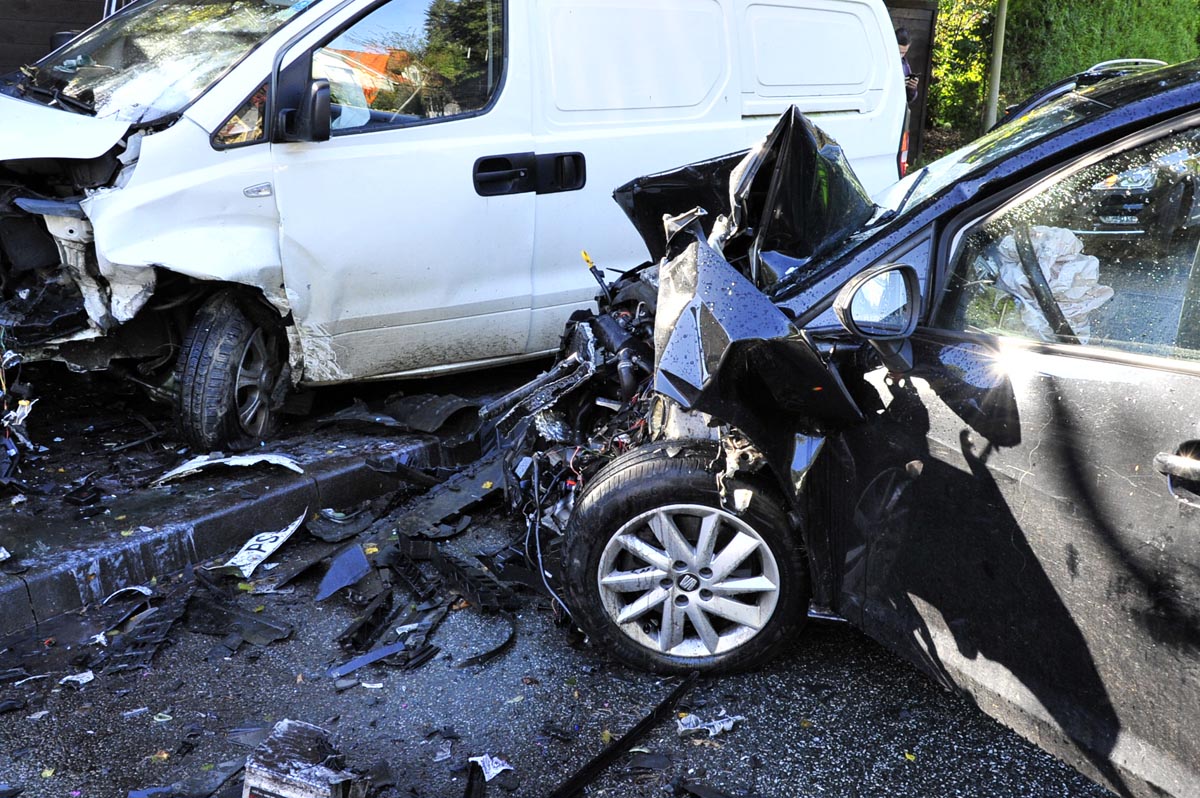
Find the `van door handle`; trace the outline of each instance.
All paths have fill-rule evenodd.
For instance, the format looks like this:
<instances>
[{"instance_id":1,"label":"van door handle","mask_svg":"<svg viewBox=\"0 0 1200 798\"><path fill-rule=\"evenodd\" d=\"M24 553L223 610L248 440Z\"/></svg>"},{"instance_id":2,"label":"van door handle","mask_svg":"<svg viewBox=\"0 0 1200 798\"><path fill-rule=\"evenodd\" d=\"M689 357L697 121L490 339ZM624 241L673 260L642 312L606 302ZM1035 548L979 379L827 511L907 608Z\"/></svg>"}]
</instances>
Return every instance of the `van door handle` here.
<instances>
[{"instance_id":1,"label":"van door handle","mask_svg":"<svg viewBox=\"0 0 1200 798\"><path fill-rule=\"evenodd\" d=\"M535 172L537 162L533 152L487 156L477 159L473 168L473 181L476 192L481 196L494 196L532 192L536 190Z\"/></svg>"},{"instance_id":2,"label":"van door handle","mask_svg":"<svg viewBox=\"0 0 1200 798\"><path fill-rule=\"evenodd\" d=\"M578 152L539 154L536 159L537 169L537 194L544 194L578 190L582 189L586 183L586 162L583 154Z\"/></svg>"}]
</instances>

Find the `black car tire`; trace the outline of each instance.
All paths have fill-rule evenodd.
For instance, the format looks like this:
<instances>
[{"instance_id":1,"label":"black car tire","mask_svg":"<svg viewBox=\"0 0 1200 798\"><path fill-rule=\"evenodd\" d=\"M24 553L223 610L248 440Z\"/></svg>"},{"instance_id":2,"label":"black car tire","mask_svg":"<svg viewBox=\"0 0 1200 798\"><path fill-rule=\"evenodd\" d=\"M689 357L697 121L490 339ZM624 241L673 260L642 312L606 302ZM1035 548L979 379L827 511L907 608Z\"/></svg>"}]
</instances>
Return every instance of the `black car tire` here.
<instances>
[{"instance_id":1,"label":"black car tire","mask_svg":"<svg viewBox=\"0 0 1200 798\"><path fill-rule=\"evenodd\" d=\"M286 358L282 345L282 329L249 311L248 301L231 289L213 295L198 310L184 338L176 368L177 396L177 420L182 434L191 445L204 452L218 449L243 450L272 437L278 428L280 380Z\"/></svg>"},{"instance_id":2,"label":"black car tire","mask_svg":"<svg viewBox=\"0 0 1200 798\"><path fill-rule=\"evenodd\" d=\"M618 457L598 472L581 496L566 530L564 558L565 591L575 620L596 644L632 666L661 673L732 672L759 666L772 658L806 619L810 590L807 564L800 538L791 531L782 504L770 489L747 482L726 482L727 492L739 491L745 510L737 515L721 506L715 475L709 467L715 456L710 443L668 442L648 445ZM667 574L655 566L641 571L650 561L631 553L618 539L653 535L649 524L670 517L689 544L695 544L704 518L715 518L716 544L707 560L695 547L685 552L690 562L674 559ZM753 542L757 543L738 569L727 575L702 566L707 562L718 567L722 553ZM655 586L616 592L602 583L602 570L612 579L653 579ZM671 607L683 638L677 644L656 635L666 625L663 613ZM621 614L640 601L650 602L665 591L669 595L632 621L620 622ZM741 591L749 578L776 582L774 591ZM722 616L732 608L735 616L755 615L747 608L755 603L756 621L744 624ZM706 642L693 617L698 616L713 627ZM746 610L729 604L750 597ZM714 652L712 631L718 635Z\"/></svg>"}]
</instances>

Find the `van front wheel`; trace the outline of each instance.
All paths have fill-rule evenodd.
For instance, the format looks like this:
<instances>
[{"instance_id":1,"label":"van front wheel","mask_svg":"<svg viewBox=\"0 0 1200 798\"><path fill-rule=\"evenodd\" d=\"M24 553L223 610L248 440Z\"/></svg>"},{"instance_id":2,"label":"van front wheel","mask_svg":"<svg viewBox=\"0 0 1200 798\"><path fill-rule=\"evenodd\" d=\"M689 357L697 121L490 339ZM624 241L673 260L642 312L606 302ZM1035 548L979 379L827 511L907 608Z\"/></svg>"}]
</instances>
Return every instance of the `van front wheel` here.
<instances>
[{"instance_id":1,"label":"van front wheel","mask_svg":"<svg viewBox=\"0 0 1200 798\"><path fill-rule=\"evenodd\" d=\"M183 340L176 373L178 387L177 418L182 434L190 444L202 451L220 449L243 450L271 437L278 428L278 405L281 398L280 382L286 360L282 331L266 314L255 314L235 291L222 291L212 296L199 308Z\"/></svg>"}]
</instances>

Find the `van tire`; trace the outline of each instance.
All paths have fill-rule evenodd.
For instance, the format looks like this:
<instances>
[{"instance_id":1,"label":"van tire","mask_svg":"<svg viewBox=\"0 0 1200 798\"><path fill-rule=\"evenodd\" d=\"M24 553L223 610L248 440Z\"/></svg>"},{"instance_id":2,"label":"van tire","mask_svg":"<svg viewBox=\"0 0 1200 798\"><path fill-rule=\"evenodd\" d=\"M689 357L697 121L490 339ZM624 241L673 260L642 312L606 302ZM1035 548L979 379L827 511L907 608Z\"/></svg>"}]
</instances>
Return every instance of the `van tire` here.
<instances>
[{"instance_id":1,"label":"van tire","mask_svg":"<svg viewBox=\"0 0 1200 798\"><path fill-rule=\"evenodd\" d=\"M264 313L253 313L251 304L234 290L223 290L210 297L198 310L184 338L176 368L177 396L176 417L182 436L196 449L205 452L219 449L244 450L272 437L278 429L281 394L281 379L286 361L281 328Z\"/></svg>"},{"instance_id":2,"label":"van tire","mask_svg":"<svg viewBox=\"0 0 1200 798\"><path fill-rule=\"evenodd\" d=\"M807 561L798 535L791 530L781 501L771 489L745 481L728 480L726 490L749 490L750 502L740 515L722 507L712 463L715 452L708 442L674 442L647 445L614 459L596 475L580 497L565 534L564 587L574 619L598 647L634 667L661 673L685 673L695 670L711 673L735 672L759 666L774 657L806 620L810 591ZM682 523L688 542L692 544L702 519L715 518L721 532L714 554L727 550L731 535L755 540L761 545L743 561L747 573L718 577L708 584L716 590L698 589L687 577L692 570L713 574L699 555L684 568L661 574L654 568L658 587L671 594L652 609L623 623L618 620L622 610L657 590L618 592L604 586L603 575L632 574L649 563L616 542L619 535L646 536L657 513ZM731 578L744 579L752 577L776 584L773 591L734 594L757 609L759 628L726 619L709 610ZM707 620L721 633L717 647L705 642L693 620L679 621L685 639L665 652L660 609L683 604L680 613L691 612Z\"/></svg>"}]
</instances>

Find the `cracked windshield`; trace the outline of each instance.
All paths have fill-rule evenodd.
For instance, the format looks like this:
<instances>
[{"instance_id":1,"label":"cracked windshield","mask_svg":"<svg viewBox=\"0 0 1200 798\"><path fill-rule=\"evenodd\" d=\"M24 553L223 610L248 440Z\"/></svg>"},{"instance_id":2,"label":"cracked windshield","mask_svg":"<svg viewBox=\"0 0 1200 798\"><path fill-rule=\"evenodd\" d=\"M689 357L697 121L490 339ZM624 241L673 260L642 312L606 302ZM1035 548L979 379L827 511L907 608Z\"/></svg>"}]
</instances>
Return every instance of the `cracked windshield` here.
<instances>
[{"instance_id":1,"label":"cracked windshield","mask_svg":"<svg viewBox=\"0 0 1200 798\"><path fill-rule=\"evenodd\" d=\"M311 4L311 0L296 2L272 0L165 0L139 5L113 17L36 66L26 68L25 96L100 117L115 114L132 122L151 121L183 109L270 34Z\"/></svg>"}]
</instances>

